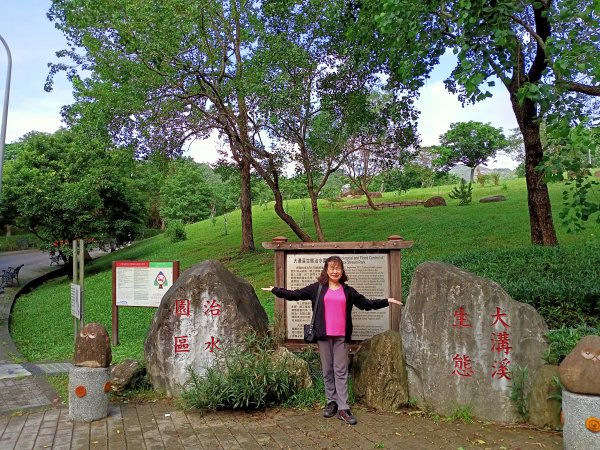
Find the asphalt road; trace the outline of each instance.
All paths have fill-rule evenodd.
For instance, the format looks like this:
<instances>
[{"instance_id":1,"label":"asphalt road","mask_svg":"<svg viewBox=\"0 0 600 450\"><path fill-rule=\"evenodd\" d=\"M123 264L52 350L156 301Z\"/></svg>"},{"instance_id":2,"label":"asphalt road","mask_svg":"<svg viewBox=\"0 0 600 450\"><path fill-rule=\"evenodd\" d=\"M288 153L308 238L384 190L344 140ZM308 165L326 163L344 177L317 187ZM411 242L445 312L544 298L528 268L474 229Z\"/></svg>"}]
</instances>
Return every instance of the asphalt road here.
<instances>
[{"instance_id":1,"label":"asphalt road","mask_svg":"<svg viewBox=\"0 0 600 450\"><path fill-rule=\"evenodd\" d=\"M50 256L48 252L44 252L37 249L29 249L25 250L8 252L0 252L0 271L9 267L15 267L24 264L20 272L19 277L30 279L48 272L57 267L55 263L50 267ZM89 253L94 259L106 252L99 250L94 250Z\"/></svg>"},{"instance_id":2,"label":"asphalt road","mask_svg":"<svg viewBox=\"0 0 600 450\"><path fill-rule=\"evenodd\" d=\"M50 266L49 252L43 252L37 249L27 249L29 250L24 250L0 253L0 270L10 267L14 268L24 264L19 273L19 278L28 279L38 276L50 271L50 270L57 265Z\"/></svg>"}]
</instances>

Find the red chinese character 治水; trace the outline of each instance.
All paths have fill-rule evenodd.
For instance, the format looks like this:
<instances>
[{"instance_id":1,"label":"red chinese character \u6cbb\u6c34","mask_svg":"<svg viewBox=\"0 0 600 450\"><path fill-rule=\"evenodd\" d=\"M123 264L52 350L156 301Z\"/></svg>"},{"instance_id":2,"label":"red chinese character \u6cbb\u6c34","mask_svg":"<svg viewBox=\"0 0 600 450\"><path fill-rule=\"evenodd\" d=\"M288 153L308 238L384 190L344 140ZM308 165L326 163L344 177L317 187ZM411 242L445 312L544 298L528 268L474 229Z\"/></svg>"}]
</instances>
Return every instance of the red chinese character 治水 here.
<instances>
[{"instance_id":1,"label":"red chinese character \u6cbb\u6c34","mask_svg":"<svg viewBox=\"0 0 600 450\"><path fill-rule=\"evenodd\" d=\"M218 345L220 342L220 340L215 338L214 336L211 336L211 340L206 342L205 343L205 350L207 350L212 353L216 351L217 350L221 350L219 346Z\"/></svg>"},{"instance_id":2,"label":"red chinese character \u6cbb\u6c34","mask_svg":"<svg viewBox=\"0 0 600 450\"><path fill-rule=\"evenodd\" d=\"M204 314L207 315L215 316L219 316L221 312L221 304L219 304L215 299L211 299L213 300L206 301L204 307Z\"/></svg>"}]
</instances>

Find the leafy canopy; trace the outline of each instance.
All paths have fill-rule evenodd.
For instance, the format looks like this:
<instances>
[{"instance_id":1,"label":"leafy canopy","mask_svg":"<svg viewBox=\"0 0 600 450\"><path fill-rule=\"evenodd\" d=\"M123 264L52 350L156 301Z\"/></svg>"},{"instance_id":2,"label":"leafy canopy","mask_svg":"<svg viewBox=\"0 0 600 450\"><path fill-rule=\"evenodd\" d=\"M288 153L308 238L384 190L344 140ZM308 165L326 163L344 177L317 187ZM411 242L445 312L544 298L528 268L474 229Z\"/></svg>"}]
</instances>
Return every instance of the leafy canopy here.
<instances>
[{"instance_id":1,"label":"leafy canopy","mask_svg":"<svg viewBox=\"0 0 600 450\"><path fill-rule=\"evenodd\" d=\"M131 152L127 150L107 150L101 143L81 134L76 130L61 129L53 134L33 132L22 138L19 151L15 159L7 162L5 170L5 183L1 208L5 219L33 233L48 245L56 241L71 241L77 238L92 238L98 241L129 241L139 233L146 215L141 194L136 187L133 178L135 167Z\"/></svg>"},{"instance_id":2,"label":"leafy canopy","mask_svg":"<svg viewBox=\"0 0 600 450\"><path fill-rule=\"evenodd\" d=\"M506 148L509 144L501 129L494 127L490 124L473 121L468 122L452 123L449 130L440 136L440 142L439 155L435 163L447 171L457 164L462 164L474 170L479 165L484 163L488 158L492 158L496 156L497 152Z\"/></svg>"}]
</instances>

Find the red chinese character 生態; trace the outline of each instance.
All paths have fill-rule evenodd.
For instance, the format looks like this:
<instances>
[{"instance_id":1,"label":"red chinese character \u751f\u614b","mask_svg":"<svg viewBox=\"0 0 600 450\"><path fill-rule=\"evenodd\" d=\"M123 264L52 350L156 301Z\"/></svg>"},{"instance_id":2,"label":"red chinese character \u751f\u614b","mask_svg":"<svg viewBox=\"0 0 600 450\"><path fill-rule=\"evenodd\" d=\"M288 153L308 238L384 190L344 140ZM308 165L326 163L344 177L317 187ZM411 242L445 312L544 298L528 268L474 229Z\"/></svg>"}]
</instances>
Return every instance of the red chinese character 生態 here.
<instances>
[{"instance_id":1,"label":"red chinese character \u751f\u614b","mask_svg":"<svg viewBox=\"0 0 600 450\"><path fill-rule=\"evenodd\" d=\"M455 320L452 326L455 327L471 327L471 324L468 323L468 317L467 319L468 314L465 311L463 307L458 308L460 309L455 310L453 315L454 315Z\"/></svg>"},{"instance_id":2,"label":"red chinese character \u751f\u614b","mask_svg":"<svg viewBox=\"0 0 600 450\"><path fill-rule=\"evenodd\" d=\"M453 357L454 365L454 369L452 373L454 375L465 377L471 377L474 373L471 363L471 359L469 355L461 355L457 354Z\"/></svg>"}]
</instances>

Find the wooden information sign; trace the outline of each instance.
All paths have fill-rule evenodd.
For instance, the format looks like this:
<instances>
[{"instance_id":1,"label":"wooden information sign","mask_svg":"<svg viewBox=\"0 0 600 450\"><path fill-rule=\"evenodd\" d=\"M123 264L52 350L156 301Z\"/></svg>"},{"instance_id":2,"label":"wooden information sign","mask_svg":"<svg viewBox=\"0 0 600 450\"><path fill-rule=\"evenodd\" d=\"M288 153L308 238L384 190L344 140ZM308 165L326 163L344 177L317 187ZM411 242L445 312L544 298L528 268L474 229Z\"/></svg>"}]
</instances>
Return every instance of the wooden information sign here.
<instances>
[{"instance_id":1,"label":"wooden information sign","mask_svg":"<svg viewBox=\"0 0 600 450\"><path fill-rule=\"evenodd\" d=\"M387 241L357 242L288 242L286 237L276 237L270 242L262 243L263 247L275 251L275 276L274 285L288 289L297 289L315 282L321 271L326 258L333 255L341 256L349 279L348 283L366 297L371 299L392 297L401 300L402 296L401 277L401 249L412 247L413 242L404 240L399 236L390 236ZM311 302L307 300L297 302L276 298L274 331L276 342L283 343L290 349L300 349L307 345L303 340L303 325L310 322L312 314ZM356 344L363 340L390 329L399 331L400 307L391 304L390 307L373 311L363 311L353 307L352 318L354 328L351 342Z\"/></svg>"},{"instance_id":2,"label":"wooden information sign","mask_svg":"<svg viewBox=\"0 0 600 450\"><path fill-rule=\"evenodd\" d=\"M127 306L142 307L158 307L164 295L179 276L179 261L114 261L112 271L112 345L119 345L119 322L118 308Z\"/></svg>"}]
</instances>

